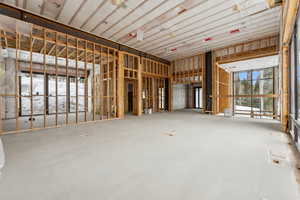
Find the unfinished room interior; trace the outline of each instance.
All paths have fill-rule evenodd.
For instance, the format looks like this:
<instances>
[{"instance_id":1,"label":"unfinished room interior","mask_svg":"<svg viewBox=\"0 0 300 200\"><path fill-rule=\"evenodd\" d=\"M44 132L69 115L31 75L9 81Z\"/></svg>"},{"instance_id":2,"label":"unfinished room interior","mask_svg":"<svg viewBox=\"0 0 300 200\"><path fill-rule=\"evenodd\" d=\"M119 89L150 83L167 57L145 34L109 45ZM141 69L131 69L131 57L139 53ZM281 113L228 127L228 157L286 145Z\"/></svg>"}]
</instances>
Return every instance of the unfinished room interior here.
<instances>
[{"instance_id":1,"label":"unfinished room interior","mask_svg":"<svg viewBox=\"0 0 300 200\"><path fill-rule=\"evenodd\" d=\"M0 0L0 200L224 200L300 200L300 4L300 0Z\"/></svg>"}]
</instances>

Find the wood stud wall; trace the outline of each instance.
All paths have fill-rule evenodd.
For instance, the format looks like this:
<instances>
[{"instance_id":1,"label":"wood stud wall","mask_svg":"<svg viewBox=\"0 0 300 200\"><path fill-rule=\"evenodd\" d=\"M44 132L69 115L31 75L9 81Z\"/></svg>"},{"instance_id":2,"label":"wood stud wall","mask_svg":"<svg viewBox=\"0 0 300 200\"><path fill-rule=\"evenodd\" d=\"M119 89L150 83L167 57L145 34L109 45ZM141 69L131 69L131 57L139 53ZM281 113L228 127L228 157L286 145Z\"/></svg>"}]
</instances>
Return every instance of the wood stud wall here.
<instances>
[{"instance_id":1,"label":"wood stud wall","mask_svg":"<svg viewBox=\"0 0 300 200\"><path fill-rule=\"evenodd\" d=\"M7 48L16 49L15 56L15 89L9 93L0 91L1 104L8 98L15 98L14 128L10 130L5 130L5 124L0 125L0 132L7 133L51 127L57 127L63 124L77 124L90 121L105 120L124 117L124 106L125 84L126 80L134 83L135 93L135 114L141 115L144 109L152 108L153 112L172 110L172 98L165 99L167 95L172 95L172 84L186 84L203 83L204 75L205 55L203 54L173 61L170 66L147 58L143 58L88 41L37 26L32 26L30 33L25 34L1 30L0 35L2 40L1 45ZM216 64L277 54L278 50L278 36L272 36L258 40L234 45L214 51L213 64L213 113L217 114L230 104L230 99L221 101L221 96L230 96L229 85L230 75L220 69ZM44 84L44 94L33 94L33 76L37 73L42 74L46 83L49 75L54 76L55 86L55 112L50 114L46 107L48 99L53 97L47 96L48 85ZM30 115L26 118L28 122L27 126L21 125L20 114L21 100L20 71L29 73L30 81L29 95L26 97L30 99ZM71 84L67 84L65 90L66 106L64 114L59 112L59 101L61 96L58 82L60 76L64 76L66 80L75 79L75 96L70 95ZM37 125L34 112L34 96L42 96L44 100L44 110L42 116L43 125ZM37 53L43 57L42 68L37 68L33 58ZM71 102L68 100L75 97L75 112L69 112ZM29 52L29 59L24 61L20 59L22 52ZM79 110L79 98L84 98L83 112ZM79 84L83 79L84 93L79 95ZM54 58L54 63L49 64L46 60L50 57ZM65 60L65 66L60 63ZM227 88L225 94L223 87ZM1 117L4 120L3 111Z\"/></svg>"},{"instance_id":2,"label":"wood stud wall","mask_svg":"<svg viewBox=\"0 0 300 200\"><path fill-rule=\"evenodd\" d=\"M6 133L52 127L57 127L63 124L77 124L90 121L107 120L117 118L117 79L118 51L104 46L54 31L35 26L32 26L30 33L26 34L11 32L4 30L1 31L1 39L5 42L4 47L10 51L15 49L15 71L14 84L15 89L10 91L9 93L1 91L0 96L2 102L8 99L14 98L15 108L15 115L14 119L6 119L3 113L1 117L2 123L0 131ZM30 82L29 95L21 95L20 73L25 72L29 75ZM34 94L34 80L33 78L35 74L43 75L44 79L43 94ZM30 112L28 117L20 116L21 102L22 98L27 98L30 102ZM35 98L43 97L43 115L38 115L34 114L35 104ZM50 75L54 78L54 95L49 96L48 80ZM59 88L59 78L63 76L67 82L64 89ZM50 112L47 106L49 99L54 99L54 112ZM60 101L65 101L65 109L62 114L59 110ZM38 56L42 58L42 62L38 63L32 58ZM82 82L83 90L80 94L79 87L80 81ZM83 104L82 110L79 110L79 98ZM71 112L71 103L74 103L75 111ZM29 58L24 62L24 51ZM72 85L67 83L71 80L76 80ZM70 91L72 86L76 93ZM60 94L65 92L65 95Z\"/></svg>"},{"instance_id":3,"label":"wood stud wall","mask_svg":"<svg viewBox=\"0 0 300 200\"><path fill-rule=\"evenodd\" d=\"M233 45L223 48L215 50L213 54L213 96L212 94L213 102L213 114L217 114L224 111L225 108L228 108L233 105L233 99L242 96L234 96L229 88L227 87L231 85L231 79L229 74L225 71L219 67L219 64L233 62L255 58L267 56L276 55L279 53L279 35L274 35L276 36L271 36L252 41L242 43ZM278 94L271 96L274 98L278 98ZM269 95L264 95L260 97L269 97ZM278 116L273 115L277 118Z\"/></svg>"},{"instance_id":4,"label":"wood stud wall","mask_svg":"<svg viewBox=\"0 0 300 200\"><path fill-rule=\"evenodd\" d=\"M177 60L173 61L171 64L172 73L173 79L173 84L183 84L200 83L202 82L203 72L205 61L205 56L206 55L202 54L200 55L194 56Z\"/></svg>"},{"instance_id":5,"label":"wood stud wall","mask_svg":"<svg viewBox=\"0 0 300 200\"><path fill-rule=\"evenodd\" d=\"M29 34L25 34L17 33L5 30L1 30L0 35L2 42L2 46L9 49L15 49L15 89L9 93L0 92L1 104L8 98L14 98L15 106L14 121L14 125L8 128L6 121L11 123L12 119L5 119L5 113L1 112L1 118L0 133L7 133L18 132L26 130L33 130L52 127L58 127L64 124L78 124L90 121L107 120L124 117L124 89L126 80L134 83L135 87L135 93L134 114L141 115L144 107L142 97L143 89L150 87L151 94L147 92L147 98L151 99L151 106L154 111L158 111L167 110L166 105L162 105L162 101L167 98L161 94L167 95L168 91L161 92L161 88L166 89L166 83L170 78L169 66L165 64L120 51L101 45L65 34L36 26L31 26L31 30ZM28 117L20 116L21 102L20 73L25 73L29 74L30 83L29 94L26 98L30 99L30 112ZM43 75L44 85L44 90L43 94L34 94L34 77L36 74ZM42 115L35 115L34 97L42 97L44 106ZM49 97L48 86L49 76L54 79L54 93ZM65 77L68 83L63 90L60 87L59 82L61 77ZM54 100L54 111L50 112L47 105L50 98ZM59 107L61 98L66 98L63 114ZM21 59L20 56L25 53L28 57L27 61ZM41 63L36 61L36 55L43 59ZM84 88L83 92L78 89L83 85ZM71 107L75 110L70 113ZM143 80L148 80L147 84ZM68 82L72 80L72 84Z\"/></svg>"},{"instance_id":6,"label":"wood stud wall","mask_svg":"<svg viewBox=\"0 0 300 200\"><path fill-rule=\"evenodd\" d=\"M153 112L159 112L167 110L171 111L170 110L171 99L170 97L168 102L166 102L166 95L170 95L170 92L171 88L167 91L166 85L166 81L170 81L171 78L170 73L170 67L167 65L151 60L146 58L142 58L142 71L143 81L142 98L142 102L143 110L148 109L152 109ZM169 107L166 106L169 105Z\"/></svg>"},{"instance_id":7,"label":"wood stud wall","mask_svg":"<svg viewBox=\"0 0 300 200\"><path fill-rule=\"evenodd\" d=\"M280 36L276 35L275 36L271 36L251 41L232 45L227 47L215 50L214 53L216 60L219 64L232 62L254 58L268 56L278 54L279 46L279 37Z\"/></svg>"}]
</instances>

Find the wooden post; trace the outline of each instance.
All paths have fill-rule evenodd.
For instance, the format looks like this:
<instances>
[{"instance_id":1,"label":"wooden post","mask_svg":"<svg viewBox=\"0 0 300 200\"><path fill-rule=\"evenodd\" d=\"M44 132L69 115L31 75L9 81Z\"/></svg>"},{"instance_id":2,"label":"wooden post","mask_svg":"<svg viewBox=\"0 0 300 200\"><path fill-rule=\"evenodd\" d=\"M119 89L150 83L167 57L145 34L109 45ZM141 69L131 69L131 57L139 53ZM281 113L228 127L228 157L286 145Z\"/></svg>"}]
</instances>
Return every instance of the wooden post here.
<instances>
[{"instance_id":1,"label":"wooden post","mask_svg":"<svg viewBox=\"0 0 300 200\"><path fill-rule=\"evenodd\" d=\"M212 52L213 56L212 54L212 112L213 114L217 114L217 67L215 58L214 53L215 52Z\"/></svg>"},{"instance_id":2,"label":"wooden post","mask_svg":"<svg viewBox=\"0 0 300 200\"><path fill-rule=\"evenodd\" d=\"M88 107L88 78L87 73L88 75L87 66L87 61L88 63L87 56L87 50L88 44L87 46L87 41L85 41L84 54L84 119L85 123L87 121Z\"/></svg>"},{"instance_id":3,"label":"wooden post","mask_svg":"<svg viewBox=\"0 0 300 200\"><path fill-rule=\"evenodd\" d=\"M15 70L15 108L16 126L16 130L18 131L20 127L19 126L19 100L20 96L19 79L19 70L20 72L19 58L20 40L20 36L18 32L16 32L16 49ZM1 131L1 126L0 128L0 133ZM1 110L1 106L0 104L0 108ZM0 121L2 120L0 117ZM1 103L1 98L0 101ZM1 117L1 112L0 115Z\"/></svg>"},{"instance_id":4,"label":"wooden post","mask_svg":"<svg viewBox=\"0 0 300 200\"><path fill-rule=\"evenodd\" d=\"M281 108L281 125L282 131L287 132L288 130L288 110L289 100L288 85L288 81L289 55L289 48L286 46L284 46L282 50L282 85Z\"/></svg>"},{"instance_id":5,"label":"wooden post","mask_svg":"<svg viewBox=\"0 0 300 200\"><path fill-rule=\"evenodd\" d=\"M151 90L152 94L151 93L152 97L152 108L153 112L156 112L157 111L156 107L157 109L156 93L155 94L156 89L155 84L155 79L153 76L151 79L152 88L152 92Z\"/></svg>"},{"instance_id":6,"label":"wooden post","mask_svg":"<svg viewBox=\"0 0 300 200\"><path fill-rule=\"evenodd\" d=\"M79 107L78 109L79 104L78 93L79 95L78 91L79 87L78 86L78 38L76 38L76 48L75 52L76 58L75 63L76 69L75 73L76 81L75 80L76 86L76 110L75 108L76 112L76 124L78 124L79 120Z\"/></svg>"},{"instance_id":7,"label":"wooden post","mask_svg":"<svg viewBox=\"0 0 300 200\"><path fill-rule=\"evenodd\" d=\"M69 40L68 42L69 38L67 34L66 35L66 70L65 68L66 72L66 84L67 82L66 87L66 117L65 115L66 124L69 124L69 117L70 103L69 82L68 68L69 64Z\"/></svg>"},{"instance_id":8,"label":"wooden post","mask_svg":"<svg viewBox=\"0 0 300 200\"><path fill-rule=\"evenodd\" d=\"M32 30L31 28L30 37L30 129L33 129L33 74L32 63L33 65L32 58L32 52L33 48L32 45L33 47L32 39L33 41L32 34Z\"/></svg>"},{"instance_id":9,"label":"wooden post","mask_svg":"<svg viewBox=\"0 0 300 200\"><path fill-rule=\"evenodd\" d=\"M199 76L199 82L200 80L200 75L201 77L202 94L202 105L204 113L206 110L206 84L205 67L205 54L201 54L199 57L200 61L199 59L199 73L198 78ZM200 71L201 69L201 73Z\"/></svg>"},{"instance_id":10,"label":"wooden post","mask_svg":"<svg viewBox=\"0 0 300 200\"><path fill-rule=\"evenodd\" d=\"M93 63L93 85L92 90L93 106L93 121L97 120L96 119L96 80L95 69L96 71L95 64L95 43L93 43L93 61L92 59Z\"/></svg>"},{"instance_id":11,"label":"wooden post","mask_svg":"<svg viewBox=\"0 0 300 200\"><path fill-rule=\"evenodd\" d=\"M173 82L172 77L169 77L168 80L168 111L171 112L172 112L173 104Z\"/></svg>"},{"instance_id":12,"label":"wooden post","mask_svg":"<svg viewBox=\"0 0 300 200\"><path fill-rule=\"evenodd\" d=\"M114 109L113 110L114 114L113 117L116 118L116 107L117 103L116 96L116 71L117 63L116 58L117 54L115 50L113 50L113 81L112 79L113 83L113 105Z\"/></svg>"},{"instance_id":13,"label":"wooden post","mask_svg":"<svg viewBox=\"0 0 300 200\"><path fill-rule=\"evenodd\" d=\"M142 102L142 89L143 85L142 80L143 82L142 75L142 69L141 58L138 58L138 64L137 81L137 116L141 116L142 114L143 105Z\"/></svg>"},{"instance_id":14,"label":"wooden post","mask_svg":"<svg viewBox=\"0 0 300 200\"><path fill-rule=\"evenodd\" d=\"M110 119L111 116L110 107L111 109L110 104L110 97L111 99L110 90L110 67L109 56L110 52L109 48L107 48L107 53L106 58L107 62L106 65L107 66L106 71L106 111L105 115L106 113L106 118L109 119Z\"/></svg>"},{"instance_id":15,"label":"wooden post","mask_svg":"<svg viewBox=\"0 0 300 200\"><path fill-rule=\"evenodd\" d=\"M47 54L46 49L47 45L46 40L46 29L43 29L43 50L42 48L43 56L43 67L44 83L44 106L43 121L44 129L47 125L47 119L46 115L48 114L47 107L47 101L48 99L46 91L48 90L47 85L48 85L47 82L47 73L46 56L46 52Z\"/></svg>"},{"instance_id":16,"label":"wooden post","mask_svg":"<svg viewBox=\"0 0 300 200\"><path fill-rule=\"evenodd\" d=\"M124 82L125 84L124 75L124 53L120 51L119 54L119 63L117 73L118 73L117 78L117 98L118 102L117 109L117 117L120 118L124 118Z\"/></svg>"},{"instance_id":17,"label":"wooden post","mask_svg":"<svg viewBox=\"0 0 300 200\"><path fill-rule=\"evenodd\" d=\"M58 36L57 32L55 32L55 103L56 107L55 112L55 125L58 126L58 105L59 107L58 98L58 60L57 56L58 50L57 44Z\"/></svg>"},{"instance_id":18,"label":"wooden post","mask_svg":"<svg viewBox=\"0 0 300 200\"><path fill-rule=\"evenodd\" d=\"M173 81L174 77L172 76L173 72L173 70L171 66L166 66L167 72L168 77L169 75L168 82L168 111L171 112L172 112L173 104Z\"/></svg>"}]
</instances>

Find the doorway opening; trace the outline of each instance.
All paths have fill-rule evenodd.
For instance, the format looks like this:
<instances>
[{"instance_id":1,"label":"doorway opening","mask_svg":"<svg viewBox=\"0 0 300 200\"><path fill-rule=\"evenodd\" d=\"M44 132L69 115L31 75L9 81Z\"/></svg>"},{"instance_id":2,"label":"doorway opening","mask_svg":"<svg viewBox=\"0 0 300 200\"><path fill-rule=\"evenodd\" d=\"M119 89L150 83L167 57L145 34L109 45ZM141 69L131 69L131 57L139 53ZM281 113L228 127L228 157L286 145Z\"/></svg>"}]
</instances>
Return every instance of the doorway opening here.
<instances>
[{"instance_id":1,"label":"doorway opening","mask_svg":"<svg viewBox=\"0 0 300 200\"><path fill-rule=\"evenodd\" d=\"M125 95L124 96L124 110L126 114L131 114L136 115L137 113L137 109L136 105L137 101L137 88L136 81L134 80L125 80L124 90Z\"/></svg>"},{"instance_id":2,"label":"doorway opening","mask_svg":"<svg viewBox=\"0 0 300 200\"><path fill-rule=\"evenodd\" d=\"M128 98L127 99L128 109L128 113L132 113L133 111L133 91L134 93L133 88L133 83L128 83L127 86L127 94Z\"/></svg>"},{"instance_id":3,"label":"doorway opening","mask_svg":"<svg viewBox=\"0 0 300 200\"><path fill-rule=\"evenodd\" d=\"M194 108L197 109L201 109L203 108L202 99L202 88L200 87L195 87L194 90L194 102L195 102L194 104Z\"/></svg>"}]
</instances>

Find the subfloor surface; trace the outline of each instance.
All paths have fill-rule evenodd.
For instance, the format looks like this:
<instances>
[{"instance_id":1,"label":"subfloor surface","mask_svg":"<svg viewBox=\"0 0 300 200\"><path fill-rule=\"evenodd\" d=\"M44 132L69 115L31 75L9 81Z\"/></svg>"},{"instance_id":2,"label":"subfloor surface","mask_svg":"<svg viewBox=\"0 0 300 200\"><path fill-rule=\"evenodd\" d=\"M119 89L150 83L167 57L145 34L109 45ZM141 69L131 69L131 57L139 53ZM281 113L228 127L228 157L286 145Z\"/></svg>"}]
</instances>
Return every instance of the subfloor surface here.
<instances>
[{"instance_id":1,"label":"subfloor surface","mask_svg":"<svg viewBox=\"0 0 300 200\"><path fill-rule=\"evenodd\" d=\"M127 116L125 120L116 120L52 129L2 136L7 160L0 179L0 200L93 200L97 199L106 200L299 200L299 188L291 161L290 149L287 136L279 132L279 123L273 120L237 119L205 115L193 112L182 111L178 112L147 115L141 117Z\"/></svg>"}]
</instances>

